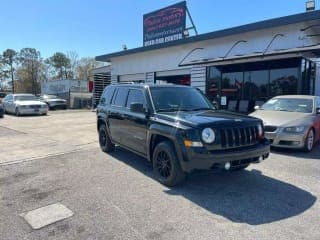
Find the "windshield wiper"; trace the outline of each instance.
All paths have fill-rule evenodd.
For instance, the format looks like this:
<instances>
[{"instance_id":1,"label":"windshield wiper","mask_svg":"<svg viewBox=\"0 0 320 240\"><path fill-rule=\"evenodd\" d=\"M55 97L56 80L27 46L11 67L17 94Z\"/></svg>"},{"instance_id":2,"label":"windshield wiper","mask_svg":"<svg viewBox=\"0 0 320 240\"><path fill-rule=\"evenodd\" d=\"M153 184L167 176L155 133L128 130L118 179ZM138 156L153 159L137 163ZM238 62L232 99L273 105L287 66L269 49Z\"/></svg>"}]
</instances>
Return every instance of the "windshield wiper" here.
<instances>
[{"instance_id":1,"label":"windshield wiper","mask_svg":"<svg viewBox=\"0 0 320 240\"><path fill-rule=\"evenodd\" d=\"M158 109L155 111L160 112L169 112L184 111L190 111L190 109L186 109L176 108L170 108L166 109Z\"/></svg>"},{"instance_id":2,"label":"windshield wiper","mask_svg":"<svg viewBox=\"0 0 320 240\"><path fill-rule=\"evenodd\" d=\"M285 109L281 109L279 110L275 110L278 111L290 112L294 112L295 111Z\"/></svg>"},{"instance_id":3,"label":"windshield wiper","mask_svg":"<svg viewBox=\"0 0 320 240\"><path fill-rule=\"evenodd\" d=\"M204 107L200 108L196 108L190 110L192 111L196 111L205 110L215 110L215 109Z\"/></svg>"}]
</instances>

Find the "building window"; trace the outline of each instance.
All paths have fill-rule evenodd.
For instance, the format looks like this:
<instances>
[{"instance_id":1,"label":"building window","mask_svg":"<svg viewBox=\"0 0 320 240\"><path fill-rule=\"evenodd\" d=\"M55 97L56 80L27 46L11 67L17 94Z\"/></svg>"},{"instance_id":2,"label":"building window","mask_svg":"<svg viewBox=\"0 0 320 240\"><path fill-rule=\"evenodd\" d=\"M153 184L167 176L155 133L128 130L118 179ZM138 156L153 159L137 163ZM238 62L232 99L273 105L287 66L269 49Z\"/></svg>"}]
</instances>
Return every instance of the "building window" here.
<instances>
[{"instance_id":1,"label":"building window","mask_svg":"<svg viewBox=\"0 0 320 240\"><path fill-rule=\"evenodd\" d=\"M241 99L242 95L243 76L243 72L235 72L231 73L224 73L222 74L221 93L222 96L227 96L229 100L230 99L234 99L236 100Z\"/></svg>"},{"instance_id":2,"label":"building window","mask_svg":"<svg viewBox=\"0 0 320 240\"><path fill-rule=\"evenodd\" d=\"M215 100L216 101L218 100L220 93L220 87L221 73L217 68L213 67L209 67L207 71L206 91L206 94L211 101Z\"/></svg>"},{"instance_id":3,"label":"building window","mask_svg":"<svg viewBox=\"0 0 320 240\"><path fill-rule=\"evenodd\" d=\"M211 101L216 100L220 97L226 96L228 101L231 100L249 100L249 109L253 107L256 101L265 101L275 96L293 94L314 94L315 90L315 72L316 64L308 59L300 58L285 58L287 59L282 59L234 64L227 65L211 66L207 68L206 93Z\"/></svg>"},{"instance_id":4,"label":"building window","mask_svg":"<svg viewBox=\"0 0 320 240\"><path fill-rule=\"evenodd\" d=\"M279 95L296 94L298 93L298 89L299 69L297 68L287 68L283 69L274 69L270 70L270 98Z\"/></svg>"},{"instance_id":5,"label":"building window","mask_svg":"<svg viewBox=\"0 0 320 240\"><path fill-rule=\"evenodd\" d=\"M254 71L244 72L244 78L243 95L243 99L250 100L254 99L255 100L266 100L268 99L269 91L269 71L267 70L262 70L258 71Z\"/></svg>"}]
</instances>

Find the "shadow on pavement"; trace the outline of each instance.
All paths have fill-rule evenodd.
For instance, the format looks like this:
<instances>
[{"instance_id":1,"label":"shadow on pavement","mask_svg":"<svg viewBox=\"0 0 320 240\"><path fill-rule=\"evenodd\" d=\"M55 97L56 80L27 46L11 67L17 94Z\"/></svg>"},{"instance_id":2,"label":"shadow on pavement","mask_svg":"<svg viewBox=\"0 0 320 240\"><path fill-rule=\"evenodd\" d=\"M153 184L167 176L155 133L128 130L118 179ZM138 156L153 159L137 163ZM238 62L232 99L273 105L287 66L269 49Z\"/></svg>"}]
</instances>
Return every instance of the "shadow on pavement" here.
<instances>
[{"instance_id":1,"label":"shadow on pavement","mask_svg":"<svg viewBox=\"0 0 320 240\"><path fill-rule=\"evenodd\" d=\"M246 223L252 225L259 225L277 221L299 215L311 207L316 202L316 197L306 191L295 186L264 175L260 171L254 170L246 170L237 172L218 172L202 171L189 174L188 178L185 183L181 186L165 190L166 194L182 196L210 212L224 217L234 222ZM152 169L151 164L144 159L118 147L116 152L112 154L113 157L143 173L148 177L153 178Z\"/></svg>"}]
</instances>

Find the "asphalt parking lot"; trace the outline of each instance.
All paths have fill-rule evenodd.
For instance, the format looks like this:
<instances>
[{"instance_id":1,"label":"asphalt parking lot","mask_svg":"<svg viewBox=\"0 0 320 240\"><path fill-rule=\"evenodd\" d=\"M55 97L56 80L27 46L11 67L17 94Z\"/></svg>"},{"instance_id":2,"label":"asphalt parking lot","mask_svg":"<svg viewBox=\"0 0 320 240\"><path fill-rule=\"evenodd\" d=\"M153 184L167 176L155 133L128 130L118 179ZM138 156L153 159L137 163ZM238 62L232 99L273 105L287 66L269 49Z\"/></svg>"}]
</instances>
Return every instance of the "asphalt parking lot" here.
<instances>
[{"instance_id":1,"label":"asphalt parking lot","mask_svg":"<svg viewBox=\"0 0 320 240\"><path fill-rule=\"evenodd\" d=\"M48 116L34 117L18 117L7 115L0 122L0 239L128 239L278 239L297 239L320 240L319 226L320 218L320 148L318 144L314 151L308 154L297 151L273 150L269 159L260 164L250 166L247 170L239 172L198 172L190 175L184 185L174 188L167 188L153 179L151 165L138 156L119 148L111 155L102 153L98 146L94 111L53 111ZM73 211L73 216L37 230L32 229L19 214L51 204L61 203Z\"/></svg>"}]
</instances>

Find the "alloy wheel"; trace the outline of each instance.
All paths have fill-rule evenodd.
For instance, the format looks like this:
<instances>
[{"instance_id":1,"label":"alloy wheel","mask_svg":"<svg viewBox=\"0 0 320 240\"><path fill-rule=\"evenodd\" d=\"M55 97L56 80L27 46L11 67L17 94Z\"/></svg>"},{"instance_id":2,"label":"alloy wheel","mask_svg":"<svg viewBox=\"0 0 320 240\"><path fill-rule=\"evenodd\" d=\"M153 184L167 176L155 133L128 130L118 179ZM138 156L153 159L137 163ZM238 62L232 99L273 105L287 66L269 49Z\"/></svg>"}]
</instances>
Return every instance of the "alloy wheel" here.
<instances>
[{"instance_id":1,"label":"alloy wheel","mask_svg":"<svg viewBox=\"0 0 320 240\"><path fill-rule=\"evenodd\" d=\"M172 168L170 158L168 154L164 151L160 151L162 152L159 152L156 159L156 163L157 169L159 173L162 177L167 178L170 176Z\"/></svg>"},{"instance_id":2,"label":"alloy wheel","mask_svg":"<svg viewBox=\"0 0 320 240\"><path fill-rule=\"evenodd\" d=\"M99 140L100 146L105 147L106 145L107 137L106 132L104 128L100 128L99 135Z\"/></svg>"},{"instance_id":3,"label":"alloy wheel","mask_svg":"<svg viewBox=\"0 0 320 240\"><path fill-rule=\"evenodd\" d=\"M310 130L307 137L307 147L309 151L311 151L313 147L314 143L314 131L312 130Z\"/></svg>"}]
</instances>

